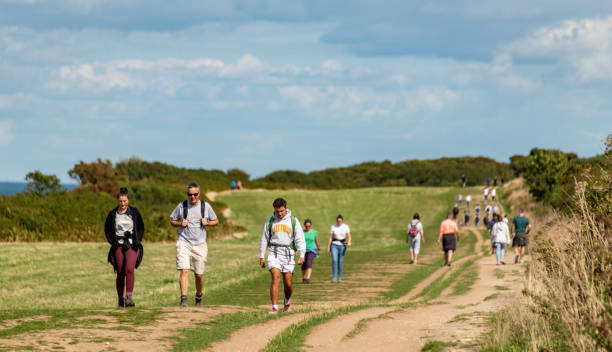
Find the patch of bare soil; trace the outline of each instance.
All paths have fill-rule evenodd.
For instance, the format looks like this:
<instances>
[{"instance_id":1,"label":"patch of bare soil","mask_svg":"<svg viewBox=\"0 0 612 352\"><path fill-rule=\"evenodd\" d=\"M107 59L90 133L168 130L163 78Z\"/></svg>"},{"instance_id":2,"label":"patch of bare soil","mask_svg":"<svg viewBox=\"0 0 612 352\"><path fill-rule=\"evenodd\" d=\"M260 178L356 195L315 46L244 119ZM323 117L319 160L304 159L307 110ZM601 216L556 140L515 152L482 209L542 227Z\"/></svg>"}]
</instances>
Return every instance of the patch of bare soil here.
<instances>
[{"instance_id":1,"label":"patch of bare soil","mask_svg":"<svg viewBox=\"0 0 612 352\"><path fill-rule=\"evenodd\" d=\"M11 339L0 339L0 346L9 350L31 348L38 351L60 350L73 351L98 351L113 350L136 351L166 351L172 348L171 337L177 334L177 329L187 328L195 324L212 320L216 315L244 310L244 308L231 306L215 306L198 309L194 308L166 308L160 319L151 325L127 326L125 330L120 330L121 324L111 317L96 315L81 317L82 320L103 318L107 323L100 325L94 325L90 328L64 329L47 330L35 333L21 334Z\"/></svg>"},{"instance_id":2,"label":"patch of bare soil","mask_svg":"<svg viewBox=\"0 0 612 352\"><path fill-rule=\"evenodd\" d=\"M45 321L51 318L51 316L45 315L37 315L39 316L34 316L30 317L17 319L1 321L0 324L0 330L10 329L23 323L38 321Z\"/></svg>"},{"instance_id":3,"label":"patch of bare soil","mask_svg":"<svg viewBox=\"0 0 612 352\"><path fill-rule=\"evenodd\" d=\"M264 348L274 337L292 324L298 322L306 317L306 314L293 314L260 324L252 325L237 331L227 339L213 344L207 351L224 352L255 352Z\"/></svg>"}]
</instances>

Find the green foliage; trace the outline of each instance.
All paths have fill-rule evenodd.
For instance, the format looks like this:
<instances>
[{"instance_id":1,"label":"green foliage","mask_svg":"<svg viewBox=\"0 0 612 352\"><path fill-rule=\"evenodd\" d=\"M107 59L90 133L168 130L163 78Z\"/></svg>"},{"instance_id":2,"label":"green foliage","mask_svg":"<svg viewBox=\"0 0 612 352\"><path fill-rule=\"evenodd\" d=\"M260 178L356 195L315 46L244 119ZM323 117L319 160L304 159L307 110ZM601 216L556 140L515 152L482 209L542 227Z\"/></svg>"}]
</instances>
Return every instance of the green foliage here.
<instances>
[{"instance_id":1,"label":"green foliage","mask_svg":"<svg viewBox=\"0 0 612 352\"><path fill-rule=\"evenodd\" d=\"M54 175L46 175L38 170L34 170L36 171L30 172L26 175L25 180L29 182L26 187L26 192L40 195L57 192L63 190L58 177Z\"/></svg>"},{"instance_id":2,"label":"green foliage","mask_svg":"<svg viewBox=\"0 0 612 352\"><path fill-rule=\"evenodd\" d=\"M447 348L445 347L450 347L455 346L455 343L449 342L438 341L434 340L435 341L429 341L425 344L421 350L423 352L439 352L443 351Z\"/></svg>"},{"instance_id":3,"label":"green foliage","mask_svg":"<svg viewBox=\"0 0 612 352\"><path fill-rule=\"evenodd\" d=\"M535 148L531 150L524 175L531 194L533 195L536 200L545 200L552 201L559 189L559 185L564 181L570 168L570 164L571 160L576 158L575 155L566 154L558 150L549 150Z\"/></svg>"},{"instance_id":4,"label":"green foliage","mask_svg":"<svg viewBox=\"0 0 612 352\"><path fill-rule=\"evenodd\" d=\"M290 170L276 171L262 178L252 181L258 185L272 184L279 185L290 185L328 189L354 188L382 186L442 186L459 185L462 175L466 176L468 186L481 184L488 177L499 176L509 180L513 174L508 163L500 163L492 159L481 157L462 157L460 158L444 158L433 160L411 160L394 163L388 160L381 162L367 162L352 166L341 168L333 168L307 173Z\"/></svg>"},{"instance_id":5,"label":"green foliage","mask_svg":"<svg viewBox=\"0 0 612 352\"><path fill-rule=\"evenodd\" d=\"M81 161L73 167L75 168L68 171L68 175L90 190L96 192L105 192L114 195L119 189L115 171L111 161L98 158L95 162L87 163Z\"/></svg>"}]
</instances>

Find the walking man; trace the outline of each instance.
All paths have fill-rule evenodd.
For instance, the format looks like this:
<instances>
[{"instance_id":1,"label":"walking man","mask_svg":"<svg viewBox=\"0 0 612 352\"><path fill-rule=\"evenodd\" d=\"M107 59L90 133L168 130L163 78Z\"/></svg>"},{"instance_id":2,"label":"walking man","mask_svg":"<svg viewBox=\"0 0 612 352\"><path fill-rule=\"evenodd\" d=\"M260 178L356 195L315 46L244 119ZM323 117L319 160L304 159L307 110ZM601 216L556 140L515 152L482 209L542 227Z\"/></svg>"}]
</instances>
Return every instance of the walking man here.
<instances>
[{"instance_id":1,"label":"walking man","mask_svg":"<svg viewBox=\"0 0 612 352\"><path fill-rule=\"evenodd\" d=\"M178 227L178 239L176 245L176 267L180 274L179 281L181 294L180 303L181 307L187 307L188 303L187 294L188 294L189 274L190 270L194 272L196 288L195 307L202 307L204 277L203 275L207 258L208 250L206 241L207 237L207 232L206 230L208 226L216 226L219 222L215 213L210 205L206 202L199 201L200 189L198 183L190 183L187 187L187 193L188 199L178 204L171 214L171 218L170 222L173 227Z\"/></svg>"},{"instance_id":2,"label":"walking man","mask_svg":"<svg viewBox=\"0 0 612 352\"><path fill-rule=\"evenodd\" d=\"M281 273L283 277L284 295L284 306L283 311L289 311L291 306L292 284L292 278L295 265L295 251L292 247L292 243L299 253L299 259L297 263L300 266L304 261L306 247L304 234L300 223L287 207L287 202L282 198L278 198L273 201L274 214L265 222L262 232L260 243L260 267L265 268L265 256L266 248L270 248L267 259L268 266L271 276L270 297L272 305L271 313L278 313L278 289Z\"/></svg>"},{"instance_id":3,"label":"walking man","mask_svg":"<svg viewBox=\"0 0 612 352\"><path fill-rule=\"evenodd\" d=\"M468 194L465 199L467 207L469 208L470 204L472 199L470 194Z\"/></svg>"},{"instance_id":4,"label":"walking man","mask_svg":"<svg viewBox=\"0 0 612 352\"><path fill-rule=\"evenodd\" d=\"M488 187L485 187L483 192L484 196L484 201L487 201L487 199L489 191Z\"/></svg>"},{"instance_id":5,"label":"walking man","mask_svg":"<svg viewBox=\"0 0 612 352\"><path fill-rule=\"evenodd\" d=\"M454 252L456 249L456 242L460 241L459 231L458 227L456 223L451 217L451 213L448 213L445 220L441 222L439 236L437 241L438 245L442 239L442 247L445 254L445 266L451 266L452 257Z\"/></svg>"},{"instance_id":6,"label":"walking man","mask_svg":"<svg viewBox=\"0 0 612 352\"><path fill-rule=\"evenodd\" d=\"M525 249L528 243L528 238L527 236L531 230L531 225L528 218L524 214L524 210L520 208L519 215L513 219L512 225L513 231L515 234L513 240L513 248L515 255L515 264L523 262L523 258L525 254Z\"/></svg>"}]
</instances>

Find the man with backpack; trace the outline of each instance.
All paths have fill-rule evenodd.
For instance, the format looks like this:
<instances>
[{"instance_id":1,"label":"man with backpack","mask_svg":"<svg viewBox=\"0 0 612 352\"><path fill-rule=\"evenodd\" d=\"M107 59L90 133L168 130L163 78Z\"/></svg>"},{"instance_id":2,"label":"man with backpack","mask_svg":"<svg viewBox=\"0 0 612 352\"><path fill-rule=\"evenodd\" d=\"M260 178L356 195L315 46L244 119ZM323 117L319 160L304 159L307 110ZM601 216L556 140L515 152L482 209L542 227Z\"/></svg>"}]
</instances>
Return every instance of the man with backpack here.
<instances>
[{"instance_id":1,"label":"man with backpack","mask_svg":"<svg viewBox=\"0 0 612 352\"><path fill-rule=\"evenodd\" d=\"M171 214L171 218L170 222L173 227L178 227L178 239L176 245L176 267L180 274L179 280L181 293L180 305L183 307L188 307L188 299L189 270L194 271L196 288L195 307L201 307L203 298L203 284L204 280L203 275L208 253L207 243L206 242L207 234L206 230L208 226L215 226L220 222L209 203L200 201L200 191L198 183L190 183L187 187L187 193L188 199L178 204Z\"/></svg>"},{"instance_id":2,"label":"man with backpack","mask_svg":"<svg viewBox=\"0 0 612 352\"><path fill-rule=\"evenodd\" d=\"M420 221L420 217L418 213L415 213L412 220L408 226L406 242L410 244L411 259L410 264L417 264L419 252L420 252L420 243L425 242L423 234L423 226Z\"/></svg>"},{"instance_id":3,"label":"man with backpack","mask_svg":"<svg viewBox=\"0 0 612 352\"><path fill-rule=\"evenodd\" d=\"M260 244L260 266L265 269L265 257L266 249L270 248L267 259L268 263L268 269L271 275L270 297L272 305L271 313L278 313L278 286L280 282L280 276L283 275L284 297L284 304L283 311L289 311L291 306L292 284L292 278L295 265L294 257L297 249L299 256L297 264L301 265L304 261L306 246L304 234L300 223L287 207L287 202L282 198L278 198L273 201L274 214L265 222L262 232Z\"/></svg>"},{"instance_id":4,"label":"man with backpack","mask_svg":"<svg viewBox=\"0 0 612 352\"><path fill-rule=\"evenodd\" d=\"M519 215L514 218L512 224L512 228L515 234L512 242L515 255L515 264L522 263L525 253L525 249L528 243L528 235L531 229L531 225L528 218L525 217L524 210L520 208Z\"/></svg>"}]
</instances>

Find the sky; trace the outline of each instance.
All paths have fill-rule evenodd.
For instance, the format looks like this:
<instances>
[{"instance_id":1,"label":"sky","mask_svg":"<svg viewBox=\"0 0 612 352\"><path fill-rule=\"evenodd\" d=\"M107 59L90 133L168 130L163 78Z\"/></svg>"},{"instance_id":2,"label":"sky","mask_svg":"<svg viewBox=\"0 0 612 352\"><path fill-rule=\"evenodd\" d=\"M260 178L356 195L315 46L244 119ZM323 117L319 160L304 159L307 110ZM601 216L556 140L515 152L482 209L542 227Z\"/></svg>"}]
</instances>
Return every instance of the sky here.
<instances>
[{"instance_id":1,"label":"sky","mask_svg":"<svg viewBox=\"0 0 612 352\"><path fill-rule=\"evenodd\" d=\"M257 178L276 170L291 169L305 171L351 165L366 161L428 159L449 156L487 156L503 162L514 154L527 154L533 147L556 148L586 157L602 153L603 141L612 129L612 2L563 0L497 2L485 0L448 1L236 1L0 0L0 181L20 181L33 169L56 175L64 182L73 182L66 173L76 164L103 158L116 162L132 157L168 163L180 167L228 170L237 167Z\"/></svg>"}]
</instances>

